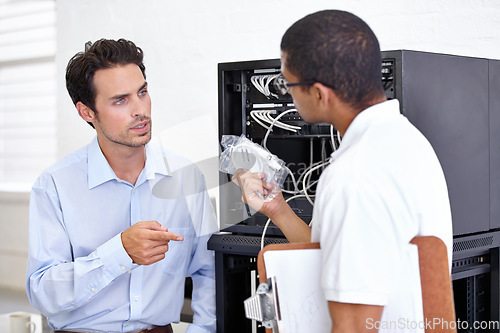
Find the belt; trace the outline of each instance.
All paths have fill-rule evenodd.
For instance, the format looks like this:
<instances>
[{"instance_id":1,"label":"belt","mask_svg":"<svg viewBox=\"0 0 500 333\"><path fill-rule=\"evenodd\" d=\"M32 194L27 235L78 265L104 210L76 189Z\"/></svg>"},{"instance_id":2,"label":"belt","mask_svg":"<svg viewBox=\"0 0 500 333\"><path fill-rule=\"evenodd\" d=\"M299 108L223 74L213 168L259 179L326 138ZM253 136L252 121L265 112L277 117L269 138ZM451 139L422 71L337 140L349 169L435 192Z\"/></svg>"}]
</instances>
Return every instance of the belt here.
<instances>
[{"instance_id":1,"label":"belt","mask_svg":"<svg viewBox=\"0 0 500 333\"><path fill-rule=\"evenodd\" d=\"M171 324L164 326L154 326L154 327L150 329L146 329L139 332L137 333L173 333L173 330ZM57 330L53 332L56 333L81 333L82 331L61 330Z\"/></svg>"},{"instance_id":2,"label":"belt","mask_svg":"<svg viewBox=\"0 0 500 333\"><path fill-rule=\"evenodd\" d=\"M143 330L138 333L173 333L173 330L171 324L164 326L156 326L150 329Z\"/></svg>"}]
</instances>

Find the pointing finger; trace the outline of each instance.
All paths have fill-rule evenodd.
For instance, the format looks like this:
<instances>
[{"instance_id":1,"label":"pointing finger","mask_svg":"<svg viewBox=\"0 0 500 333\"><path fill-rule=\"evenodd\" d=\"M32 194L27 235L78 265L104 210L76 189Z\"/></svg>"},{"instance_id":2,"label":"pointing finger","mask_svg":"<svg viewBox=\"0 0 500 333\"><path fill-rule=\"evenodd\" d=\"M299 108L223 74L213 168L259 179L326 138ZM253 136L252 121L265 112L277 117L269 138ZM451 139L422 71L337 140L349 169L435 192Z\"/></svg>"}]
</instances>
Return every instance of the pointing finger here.
<instances>
[{"instance_id":1,"label":"pointing finger","mask_svg":"<svg viewBox=\"0 0 500 333\"><path fill-rule=\"evenodd\" d=\"M151 234L150 238L151 240L160 241L167 241L167 242L171 240L176 241L183 241L184 237L183 236L178 234L165 231L152 231Z\"/></svg>"},{"instance_id":2,"label":"pointing finger","mask_svg":"<svg viewBox=\"0 0 500 333\"><path fill-rule=\"evenodd\" d=\"M174 233L169 232L165 232L165 233L167 236L169 240L178 241L183 241L184 239L185 238L181 235Z\"/></svg>"}]
</instances>

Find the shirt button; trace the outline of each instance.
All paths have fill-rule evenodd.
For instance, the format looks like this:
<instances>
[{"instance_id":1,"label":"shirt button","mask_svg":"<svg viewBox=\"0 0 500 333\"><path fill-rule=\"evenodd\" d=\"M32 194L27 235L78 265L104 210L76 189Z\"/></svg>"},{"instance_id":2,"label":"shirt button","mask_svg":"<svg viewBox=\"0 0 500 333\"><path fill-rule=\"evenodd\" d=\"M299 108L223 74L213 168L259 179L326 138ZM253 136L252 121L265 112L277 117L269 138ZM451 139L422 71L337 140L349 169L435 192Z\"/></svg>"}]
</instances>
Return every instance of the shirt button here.
<instances>
[{"instance_id":1,"label":"shirt button","mask_svg":"<svg viewBox=\"0 0 500 333\"><path fill-rule=\"evenodd\" d=\"M125 266L121 266L121 270L124 271L127 269Z\"/></svg>"},{"instance_id":2,"label":"shirt button","mask_svg":"<svg viewBox=\"0 0 500 333\"><path fill-rule=\"evenodd\" d=\"M90 290L92 291L90 292L95 292L95 288L92 287Z\"/></svg>"},{"instance_id":3,"label":"shirt button","mask_svg":"<svg viewBox=\"0 0 500 333\"><path fill-rule=\"evenodd\" d=\"M131 274L133 272L130 270L126 272L129 274Z\"/></svg>"},{"instance_id":4,"label":"shirt button","mask_svg":"<svg viewBox=\"0 0 500 333\"><path fill-rule=\"evenodd\" d=\"M134 188L132 192L135 194L136 193L136 189Z\"/></svg>"},{"instance_id":5,"label":"shirt button","mask_svg":"<svg viewBox=\"0 0 500 333\"><path fill-rule=\"evenodd\" d=\"M134 301L138 301L139 299L138 295L137 297L136 295L134 298Z\"/></svg>"},{"instance_id":6,"label":"shirt button","mask_svg":"<svg viewBox=\"0 0 500 333\"><path fill-rule=\"evenodd\" d=\"M128 322L127 321L126 326L129 326L130 324L130 322Z\"/></svg>"}]
</instances>

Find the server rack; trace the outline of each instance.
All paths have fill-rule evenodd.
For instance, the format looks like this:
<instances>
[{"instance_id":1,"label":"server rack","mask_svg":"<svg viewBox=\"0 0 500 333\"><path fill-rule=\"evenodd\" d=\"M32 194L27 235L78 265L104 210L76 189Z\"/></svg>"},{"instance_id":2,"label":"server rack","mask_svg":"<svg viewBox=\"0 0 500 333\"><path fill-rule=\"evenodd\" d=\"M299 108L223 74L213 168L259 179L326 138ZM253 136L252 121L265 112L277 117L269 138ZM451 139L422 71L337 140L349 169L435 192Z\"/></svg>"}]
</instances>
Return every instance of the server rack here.
<instances>
[{"instance_id":1,"label":"server rack","mask_svg":"<svg viewBox=\"0 0 500 333\"><path fill-rule=\"evenodd\" d=\"M381 80L388 98L399 100L402 112L430 141L442 165L448 185L452 209L454 242L452 271L457 319L468 324L467 332L476 332L474 321L498 321L500 316L499 296L500 198L500 93L500 61L484 59L406 50L383 51ZM255 263L266 218L241 204L239 188L228 183L228 175L220 174L220 183L225 185L220 192L221 227L224 233L214 235L209 242L209 248L215 251L217 276L217 308L218 332L263 332L262 328L243 317L243 302L255 289ZM265 130L256 123L249 113L261 104L278 114L294 106L291 97L264 96L252 85L251 77L257 75L272 75L280 71L280 59L219 64L219 139L224 135L244 135L258 143L262 142ZM300 163L315 163L334 148L324 144L330 137L330 127L325 124L311 126L304 123L297 114L293 114L286 120L304 128L296 133L278 130L268 137L270 150L292 165L292 171L298 172ZM308 222L313 212L305 199L294 201L294 211ZM271 224L267 233L266 243L286 242L280 230Z\"/></svg>"}]
</instances>

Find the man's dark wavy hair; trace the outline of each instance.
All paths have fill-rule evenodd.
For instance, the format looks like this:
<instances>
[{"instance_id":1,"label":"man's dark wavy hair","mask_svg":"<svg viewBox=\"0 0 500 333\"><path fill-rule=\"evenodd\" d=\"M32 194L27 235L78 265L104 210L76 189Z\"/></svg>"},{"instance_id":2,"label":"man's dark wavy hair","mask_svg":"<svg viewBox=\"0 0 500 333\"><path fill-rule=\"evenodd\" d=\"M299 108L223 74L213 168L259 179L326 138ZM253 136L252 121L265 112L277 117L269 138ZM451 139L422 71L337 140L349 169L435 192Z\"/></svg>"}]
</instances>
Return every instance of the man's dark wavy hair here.
<instances>
[{"instance_id":1,"label":"man's dark wavy hair","mask_svg":"<svg viewBox=\"0 0 500 333\"><path fill-rule=\"evenodd\" d=\"M66 70L66 86L69 94L74 104L81 102L91 109L96 113L95 104L96 91L93 78L96 72L101 69L105 69L115 67L120 65L135 64L139 67L145 79L146 78L145 69L143 62L143 51L132 42L124 39L115 40L101 39L90 45L87 44L84 52L80 52L73 56L68 63Z\"/></svg>"},{"instance_id":2,"label":"man's dark wavy hair","mask_svg":"<svg viewBox=\"0 0 500 333\"><path fill-rule=\"evenodd\" d=\"M348 12L336 10L326 10L311 14L294 23L285 33L281 42L281 50L286 53L286 61L287 69L302 81L311 81L320 82L332 88L341 99L359 111L363 110L370 105L370 101L384 93L381 81L381 55L379 43L375 35L368 25L358 17Z\"/></svg>"}]
</instances>

